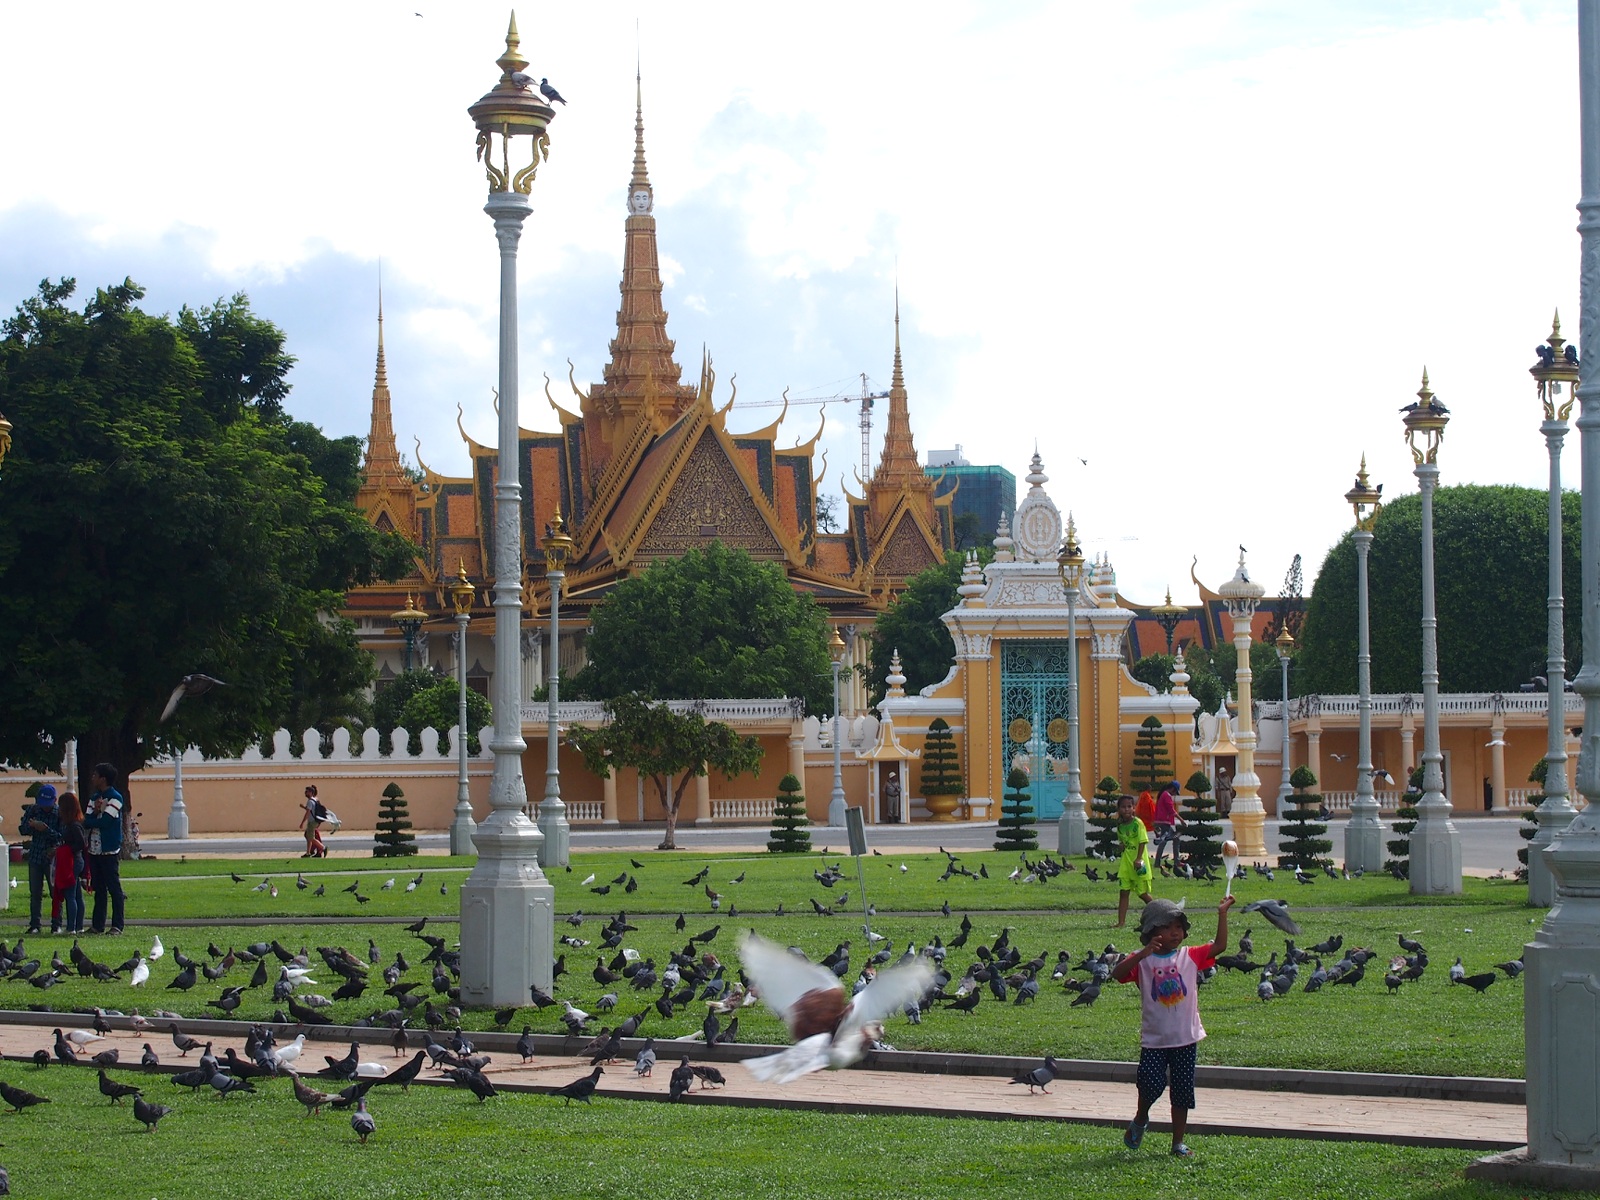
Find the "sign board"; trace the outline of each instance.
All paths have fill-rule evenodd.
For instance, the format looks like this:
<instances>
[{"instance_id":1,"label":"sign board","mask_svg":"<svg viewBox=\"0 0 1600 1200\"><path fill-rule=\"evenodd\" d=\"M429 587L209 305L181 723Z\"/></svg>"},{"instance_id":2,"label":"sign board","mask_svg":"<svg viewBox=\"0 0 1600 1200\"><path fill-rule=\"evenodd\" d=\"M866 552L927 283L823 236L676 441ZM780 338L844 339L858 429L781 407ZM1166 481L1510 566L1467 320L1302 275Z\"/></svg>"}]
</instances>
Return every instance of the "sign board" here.
<instances>
[{"instance_id":1,"label":"sign board","mask_svg":"<svg viewBox=\"0 0 1600 1200\"><path fill-rule=\"evenodd\" d=\"M868 849L865 835L863 811L858 807L846 808L846 827L851 855L858 857L868 854Z\"/></svg>"}]
</instances>

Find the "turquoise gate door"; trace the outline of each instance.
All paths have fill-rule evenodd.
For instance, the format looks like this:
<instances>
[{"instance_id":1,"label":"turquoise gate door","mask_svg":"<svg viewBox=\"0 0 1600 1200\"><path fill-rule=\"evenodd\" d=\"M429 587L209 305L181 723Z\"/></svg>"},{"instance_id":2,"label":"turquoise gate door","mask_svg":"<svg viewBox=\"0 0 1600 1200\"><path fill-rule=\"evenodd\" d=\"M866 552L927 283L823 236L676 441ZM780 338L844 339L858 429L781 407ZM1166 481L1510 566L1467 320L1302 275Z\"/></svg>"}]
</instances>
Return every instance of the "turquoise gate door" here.
<instances>
[{"instance_id":1,"label":"turquoise gate door","mask_svg":"<svg viewBox=\"0 0 1600 1200\"><path fill-rule=\"evenodd\" d=\"M1068 699L1068 640L1064 639L1001 640L1001 695L1002 781L1016 767L1029 773L1031 802L1037 820L1043 821L1060 818L1067 788L1069 712Z\"/></svg>"}]
</instances>

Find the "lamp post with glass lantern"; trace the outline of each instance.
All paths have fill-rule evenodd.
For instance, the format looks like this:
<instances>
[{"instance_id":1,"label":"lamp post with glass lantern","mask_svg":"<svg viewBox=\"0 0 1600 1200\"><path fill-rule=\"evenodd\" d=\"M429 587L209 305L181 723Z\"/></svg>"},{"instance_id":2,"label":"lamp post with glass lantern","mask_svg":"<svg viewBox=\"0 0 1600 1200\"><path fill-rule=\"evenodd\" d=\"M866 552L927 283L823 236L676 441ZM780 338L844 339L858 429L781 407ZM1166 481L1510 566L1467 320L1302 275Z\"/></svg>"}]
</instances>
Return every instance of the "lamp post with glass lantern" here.
<instances>
[{"instance_id":1,"label":"lamp post with glass lantern","mask_svg":"<svg viewBox=\"0 0 1600 1200\"><path fill-rule=\"evenodd\" d=\"M1289 717L1289 667L1296 644L1285 624L1274 643L1281 670L1282 736L1280 775L1280 786L1277 799L1277 814L1280 820L1284 817L1290 792L1291 745Z\"/></svg>"},{"instance_id":2,"label":"lamp post with glass lantern","mask_svg":"<svg viewBox=\"0 0 1600 1200\"><path fill-rule=\"evenodd\" d=\"M558 757L559 747L559 618L560 596L565 567L574 549L574 542L566 533L558 507L540 544L545 554L546 574L550 589L550 606L547 714L547 756L545 792L538 811L538 825L545 838L540 863L544 868L564 867L569 863L570 829L561 795Z\"/></svg>"},{"instance_id":3,"label":"lamp post with glass lantern","mask_svg":"<svg viewBox=\"0 0 1600 1200\"><path fill-rule=\"evenodd\" d=\"M1434 573L1433 498L1438 480L1437 454L1448 419L1448 411L1431 390L1425 369L1417 402L1403 408L1406 441L1412 452L1421 499L1422 683L1424 712L1423 795L1416 805L1417 820L1410 834L1410 889L1413 894L1433 895L1458 894L1462 891L1462 855L1460 835L1450 818L1451 806L1444 792L1439 726L1438 670Z\"/></svg>"},{"instance_id":4,"label":"lamp post with glass lantern","mask_svg":"<svg viewBox=\"0 0 1600 1200\"><path fill-rule=\"evenodd\" d=\"M1076 626L1076 609L1084 576L1085 559L1078 544L1073 516L1069 513L1067 528L1057 560L1058 572L1062 582L1068 613L1068 763L1067 790L1058 824L1058 853L1080 855L1086 854L1086 812L1080 777L1078 692Z\"/></svg>"},{"instance_id":5,"label":"lamp post with glass lantern","mask_svg":"<svg viewBox=\"0 0 1600 1200\"><path fill-rule=\"evenodd\" d=\"M404 643L402 672L409 672L412 668L414 648L418 631L427 618L427 613L416 607L414 595L408 593L406 607L391 614L391 619L401 631Z\"/></svg>"},{"instance_id":6,"label":"lamp post with glass lantern","mask_svg":"<svg viewBox=\"0 0 1600 1200\"><path fill-rule=\"evenodd\" d=\"M842 783L842 768L840 738L840 676L846 645L840 636L838 629L834 627L828 647L831 662L833 689L832 746L833 752L833 781L828 810L828 826L833 827L844 827L846 818L846 798Z\"/></svg>"},{"instance_id":7,"label":"lamp post with glass lantern","mask_svg":"<svg viewBox=\"0 0 1600 1200\"><path fill-rule=\"evenodd\" d=\"M457 802L449 833L451 855L467 855L473 853L472 837L476 827L470 797L468 769L468 747L467 670L466 666L467 634L476 587L469 581L463 561L459 561L457 581L447 589L452 603L457 630L454 636L458 695L458 718L457 741L458 775Z\"/></svg>"},{"instance_id":8,"label":"lamp post with glass lantern","mask_svg":"<svg viewBox=\"0 0 1600 1200\"><path fill-rule=\"evenodd\" d=\"M1376 871L1382 868L1383 829L1373 788L1372 737L1371 658L1369 642L1368 579L1368 556L1373 537L1373 528L1381 507L1381 486L1374 488L1369 480L1363 455L1354 487L1344 495L1354 511L1356 527L1352 534L1357 560L1358 620L1358 753L1356 792L1344 833L1344 860L1346 870Z\"/></svg>"},{"instance_id":9,"label":"lamp post with glass lantern","mask_svg":"<svg viewBox=\"0 0 1600 1200\"><path fill-rule=\"evenodd\" d=\"M489 813L474 835L478 861L461 889L461 986L464 1003L500 1007L526 1003L531 986L552 987L555 892L538 865L544 835L523 811L527 801L523 772L521 631L523 554L519 460L517 250L536 169L549 152L547 127L555 112L530 83L513 13L495 86L467 109L477 129L478 156L486 168L490 190L484 210L493 222L500 255L498 398L498 448L493 506L494 730L490 744L494 757ZM531 161L517 169L510 163L514 140L531 148Z\"/></svg>"},{"instance_id":10,"label":"lamp post with glass lantern","mask_svg":"<svg viewBox=\"0 0 1600 1200\"><path fill-rule=\"evenodd\" d=\"M1577 813L1569 798L1565 728L1565 677L1561 455L1579 376L1577 347L1568 346L1562 336L1557 312L1547 344L1538 348L1539 362L1531 369L1545 416L1540 428L1546 440L1549 460L1548 509L1547 749L1543 800L1536 812L1538 825L1528 853L1528 904L1548 907L1555 902L1555 884L1542 852L1572 821ZM1563 384L1568 389L1562 401Z\"/></svg>"}]
</instances>

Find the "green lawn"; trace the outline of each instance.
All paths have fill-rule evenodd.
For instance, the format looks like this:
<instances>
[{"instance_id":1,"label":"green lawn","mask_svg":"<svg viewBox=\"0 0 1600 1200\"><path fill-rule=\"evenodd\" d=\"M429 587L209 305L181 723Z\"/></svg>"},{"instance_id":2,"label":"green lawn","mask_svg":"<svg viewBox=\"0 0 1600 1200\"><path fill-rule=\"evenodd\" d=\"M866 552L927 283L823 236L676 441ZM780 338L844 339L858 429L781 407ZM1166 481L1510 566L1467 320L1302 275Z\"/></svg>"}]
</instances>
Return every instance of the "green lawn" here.
<instances>
[{"instance_id":1,"label":"green lawn","mask_svg":"<svg viewBox=\"0 0 1600 1200\"><path fill-rule=\"evenodd\" d=\"M546 1097L505 1094L481 1105L464 1091L422 1086L405 1095L380 1087L369 1104L379 1127L370 1144L361 1147L342 1113L307 1118L284 1080L266 1082L255 1095L193 1096L160 1077L148 1080L147 1095L176 1109L152 1135L133 1119L130 1101L114 1107L99 1096L93 1071L5 1064L4 1078L50 1098L51 1104L0 1117L0 1160L9 1170L14 1194L40 1198L252 1200L270 1191L343 1198L502 1195L623 1198L765 1196L781 1191L787 1200L841 1196L866 1189L935 1200L999 1194L1279 1200L1286 1195L1477 1200L1548 1195L1464 1182L1471 1153L1350 1143L1196 1137L1197 1158L1182 1163L1161 1152L1162 1136L1138 1154L1123 1149L1119 1130L1029 1121L994 1122L932 1117L866 1116L597 1099L591 1108Z\"/></svg>"}]
</instances>

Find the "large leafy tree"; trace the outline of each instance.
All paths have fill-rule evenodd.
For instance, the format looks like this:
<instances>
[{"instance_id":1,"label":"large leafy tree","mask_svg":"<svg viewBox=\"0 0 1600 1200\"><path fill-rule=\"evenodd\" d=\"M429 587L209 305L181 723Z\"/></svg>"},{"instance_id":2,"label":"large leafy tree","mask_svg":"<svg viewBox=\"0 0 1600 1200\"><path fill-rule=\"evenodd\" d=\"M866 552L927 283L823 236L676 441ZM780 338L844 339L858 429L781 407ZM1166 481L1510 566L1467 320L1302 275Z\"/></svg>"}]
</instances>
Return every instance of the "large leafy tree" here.
<instances>
[{"instance_id":1,"label":"large leafy tree","mask_svg":"<svg viewBox=\"0 0 1600 1200\"><path fill-rule=\"evenodd\" d=\"M943 561L915 574L874 624L870 657L869 692L874 704L883 697L892 656L898 650L907 693L915 695L921 688L943 680L954 660L954 642L941 617L961 600L958 593L966 556L962 552L947 552Z\"/></svg>"},{"instance_id":2,"label":"large leafy tree","mask_svg":"<svg viewBox=\"0 0 1600 1200\"><path fill-rule=\"evenodd\" d=\"M1471 485L1440 488L1434 499L1437 636L1441 689L1449 691L1514 691L1534 675L1543 675L1546 657L1547 491L1525 487ZM1376 523L1369 556L1369 604L1373 691L1380 693L1419 693L1421 685L1420 497L1410 494L1385 505ZM1294 693L1354 693L1357 689L1357 627L1356 554L1349 534L1327 553L1308 604ZM1581 658L1580 503L1576 492L1564 496L1565 646L1571 663Z\"/></svg>"},{"instance_id":3,"label":"large leafy tree","mask_svg":"<svg viewBox=\"0 0 1600 1200\"><path fill-rule=\"evenodd\" d=\"M397 575L409 568L413 549L404 539L375 531L352 505L359 482L359 440L330 438L285 414L289 357L280 331L251 312L244 296L173 316L148 315L136 306L144 291L130 280L98 291L79 311L69 307L74 281L46 282L0 328L0 404L19 432L0 483L0 618L8 632L8 651L0 660L0 759L44 770L58 766L66 739L78 738L80 767L107 760L127 773L182 744L231 755L283 723L299 728L331 722L371 678L372 661L338 613L349 586ZM195 671L229 685L181 703L171 721L158 719L176 681Z\"/></svg>"},{"instance_id":4,"label":"large leafy tree","mask_svg":"<svg viewBox=\"0 0 1600 1200\"><path fill-rule=\"evenodd\" d=\"M636 692L664 699L801 697L811 713L830 712L831 681L825 616L815 601L796 592L776 565L755 562L746 552L714 542L703 550L693 549L678 558L656 562L640 575L622 581L596 612L587 645L588 664L576 680L578 694L605 700Z\"/></svg>"},{"instance_id":5,"label":"large leafy tree","mask_svg":"<svg viewBox=\"0 0 1600 1200\"><path fill-rule=\"evenodd\" d=\"M730 777L757 771L764 753L758 739L740 735L724 723L708 721L697 712L674 713L667 704L629 693L606 701L607 723L593 729L574 727L568 734L569 743L580 752L588 768L603 779L619 767L633 767L653 782L666 815L666 833L658 849L676 849L675 834L682 799L691 780L713 768Z\"/></svg>"}]
</instances>

